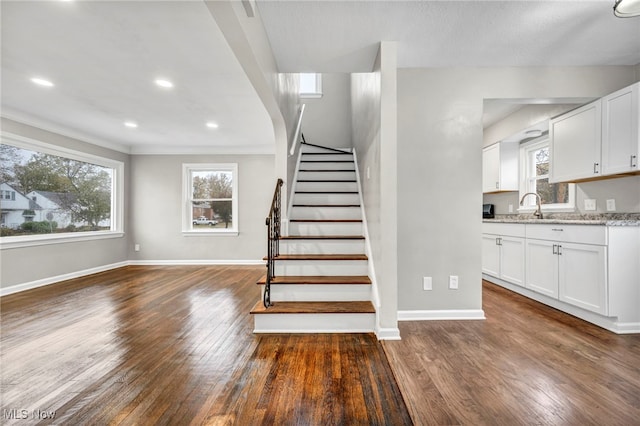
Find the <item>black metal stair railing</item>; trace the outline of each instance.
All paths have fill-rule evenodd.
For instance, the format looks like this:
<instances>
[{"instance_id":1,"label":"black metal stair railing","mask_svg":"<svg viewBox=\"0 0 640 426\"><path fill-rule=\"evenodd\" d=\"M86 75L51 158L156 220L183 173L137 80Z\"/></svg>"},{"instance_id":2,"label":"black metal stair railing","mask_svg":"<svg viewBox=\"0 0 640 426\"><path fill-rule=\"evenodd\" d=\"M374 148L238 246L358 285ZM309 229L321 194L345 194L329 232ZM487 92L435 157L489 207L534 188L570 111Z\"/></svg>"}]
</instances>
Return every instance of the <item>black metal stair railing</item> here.
<instances>
[{"instance_id":1,"label":"black metal stair railing","mask_svg":"<svg viewBox=\"0 0 640 426\"><path fill-rule=\"evenodd\" d=\"M263 303L266 309L271 306L270 287L272 281L275 276L275 259L279 254L279 242L281 234L281 188L283 184L283 179L278 179L268 217L266 218L267 234L267 271L263 296Z\"/></svg>"}]
</instances>

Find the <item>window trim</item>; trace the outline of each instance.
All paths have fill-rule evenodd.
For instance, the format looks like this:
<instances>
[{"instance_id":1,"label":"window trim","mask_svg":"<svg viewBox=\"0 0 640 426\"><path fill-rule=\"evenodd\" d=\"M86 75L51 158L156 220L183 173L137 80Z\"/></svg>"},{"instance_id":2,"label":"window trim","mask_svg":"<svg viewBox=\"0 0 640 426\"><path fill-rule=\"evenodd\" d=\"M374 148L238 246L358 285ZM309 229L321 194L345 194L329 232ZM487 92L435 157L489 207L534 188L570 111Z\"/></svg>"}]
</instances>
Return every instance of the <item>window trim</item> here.
<instances>
[{"instance_id":1,"label":"window trim","mask_svg":"<svg viewBox=\"0 0 640 426\"><path fill-rule=\"evenodd\" d=\"M300 88L299 94L300 98L321 98L323 94L322 89L322 73L300 73L300 75L304 74L309 75L315 75L315 90L312 92L304 92Z\"/></svg>"},{"instance_id":2,"label":"window trim","mask_svg":"<svg viewBox=\"0 0 640 426\"><path fill-rule=\"evenodd\" d=\"M238 190L238 163L183 163L182 167L183 171L183 188L182 199L183 203L182 216L182 232L183 236L237 236L239 232ZM192 221L192 189L191 172L196 171L230 171L232 174L232 180L233 184L232 191L232 228L193 229Z\"/></svg>"},{"instance_id":3,"label":"window trim","mask_svg":"<svg viewBox=\"0 0 640 426\"><path fill-rule=\"evenodd\" d=\"M521 144L520 147L520 160L519 199L526 193L530 191L527 184L530 179L530 168L529 155L531 152L550 145L550 140L547 134ZM568 203L541 204L541 211L550 213L557 212L576 212L575 203L576 197L575 184L569 182L568 187ZM535 201L531 204L534 197L530 196L531 200L524 200L529 203L518 207L518 213L533 213L536 209Z\"/></svg>"},{"instance_id":4,"label":"window trim","mask_svg":"<svg viewBox=\"0 0 640 426\"><path fill-rule=\"evenodd\" d=\"M3 131L0 133L1 143L19 148L47 154L54 155L113 169L113 173L111 185L112 196L111 211L111 229L102 231L74 232L54 234L41 234L0 237L0 250L54 244L124 237L124 162L52 144Z\"/></svg>"}]
</instances>

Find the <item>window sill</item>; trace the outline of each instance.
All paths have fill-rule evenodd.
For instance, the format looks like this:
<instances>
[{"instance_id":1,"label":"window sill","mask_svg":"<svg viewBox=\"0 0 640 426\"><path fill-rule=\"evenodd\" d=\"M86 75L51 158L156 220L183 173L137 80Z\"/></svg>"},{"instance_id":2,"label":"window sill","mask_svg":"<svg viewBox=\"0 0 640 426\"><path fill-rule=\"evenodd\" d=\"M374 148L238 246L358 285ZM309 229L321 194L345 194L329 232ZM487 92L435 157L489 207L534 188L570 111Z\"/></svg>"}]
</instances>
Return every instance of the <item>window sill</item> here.
<instances>
[{"instance_id":1,"label":"window sill","mask_svg":"<svg viewBox=\"0 0 640 426\"><path fill-rule=\"evenodd\" d=\"M76 234L50 234L29 236L9 237L2 237L0 240L0 250L39 246L68 243L98 240L105 239L120 238L124 236L124 232L118 231L97 231L95 232L84 232Z\"/></svg>"},{"instance_id":2,"label":"window sill","mask_svg":"<svg viewBox=\"0 0 640 426\"><path fill-rule=\"evenodd\" d=\"M203 236L205 237L220 236L224 237L229 236L238 236L239 232L236 230L222 230L208 231L202 230L204 231L198 231L184 230L181 234L185 237L199 237Z\"/></svg>"}]
</instances>

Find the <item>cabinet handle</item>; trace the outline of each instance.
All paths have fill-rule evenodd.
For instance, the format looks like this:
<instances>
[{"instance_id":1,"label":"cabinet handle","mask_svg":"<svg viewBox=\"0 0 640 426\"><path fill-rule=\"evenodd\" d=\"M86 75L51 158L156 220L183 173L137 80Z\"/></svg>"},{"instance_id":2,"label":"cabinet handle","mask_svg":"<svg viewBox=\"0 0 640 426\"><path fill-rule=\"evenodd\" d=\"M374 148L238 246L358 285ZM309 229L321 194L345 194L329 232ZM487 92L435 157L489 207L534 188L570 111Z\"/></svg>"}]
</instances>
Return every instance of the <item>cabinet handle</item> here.
<instances>
[{"instance_id":1,"label":"cabinet handle","mask_svg":"<svg viewBox=\"0 0 640 426\"><path fill-rule=\"evenodd\" d=\"M558 254L558 249L557 251L558 245L554 244L552 250L552 254Z\"/></svg>"},{"instance_id":2,"label":"cabinet handle","mask_svg":"<svg viewBox=\"0 0 640 426\"><path fill-rule=\"evenodd\" d=\"M637 162L635 161L637 157L635 156L637 155L631 155L630 158L630 166L633 168L637 167Z\"/></svg>"},{"instance_id":3,"label":"cabinet handle","mask_svg":"<svg viewBox=\"0 0 640 426\"><path fill-rule=\"evenodd\" d=\"M599 163L595 162L597 163L594 163L593 172L595 174L599 173L598 169Z\"/></svg>"},{"instance_id":4,"label":"cabinet handle","mask_svg":"<svg viewBox=\"0 0 640 426\"><path fill-rule=\"evenodd\" d=\"M561 232L564 230L561 228L552 228L552 231L557 231Z\"/></svg>"},{"instance_id":5,"label":"cabinet handle","mask_svg":"<svg viewBox=\"0 0 640 426\"><path fill-rule=\"evenodd\" d=\"M562 255L562 250L561 252L562 247L563 246L559 245L557 247L557 253L558 255Z\"/></svg>"}]
</instances>

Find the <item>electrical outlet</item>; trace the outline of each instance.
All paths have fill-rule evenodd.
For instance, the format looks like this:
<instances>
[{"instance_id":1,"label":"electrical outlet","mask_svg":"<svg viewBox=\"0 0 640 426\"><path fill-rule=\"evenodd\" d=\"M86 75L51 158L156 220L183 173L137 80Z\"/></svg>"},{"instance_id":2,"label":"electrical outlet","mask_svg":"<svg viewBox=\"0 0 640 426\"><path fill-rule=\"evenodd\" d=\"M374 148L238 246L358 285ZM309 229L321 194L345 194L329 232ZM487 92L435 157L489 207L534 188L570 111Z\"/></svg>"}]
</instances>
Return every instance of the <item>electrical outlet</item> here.
<instances>
[{"instance_id":1,"label":"electrical outlet","mask_svg":"<svg viewBox=\"0 0 640 426\"><path fill-rule=\"evenodd\" d=\"M606 210L609 211L615 211L616 209L615 199L607 199L606 202Z\"/></svg>"},{"instance_id":2,"label":"electrical outlet","mask_svg":"<svg viewBox=\"0 0 640 426\"><path fill-rule=\"evenodd\" d=\"M423 290L427 291L432 290L432 277L423 277Z\"/></svg>"},{"instance_id":3,"label":"electrical outlet","mask_svg":"<svg viewBox=\"0 0 640 426\"><path fill-rule=\"evenodd\" d=\"M508 211L509 213L513 213L513 204L509 204L508 207Z\"/></svg>"},{"instance_id":4,"label":"electrical outlet","mask_svg":"<svg viewBox=\"0 0 640 426\"><path fill-rule=\"evenodd\" d=\"M140 244L135 244L134 246L134 250L135 252L139 252L140 250Z\"/></svg>"},{"instance_id":5,"label":"electrical outlet","mask_svg":"<svg viewBox=\"0 0 640 426\"><path fill-rule=\"evenodd\" d=\"M368 181L370 178L370 168L369 165L366 169L366 177Z\"/></svg>"},{"instance_id":6,"label":"electrical outlet","mask_svg":"<svg viewBox=\"0 0 640 426\"><path fill-rule=\"evenodd\" d=\"M449 276L449 288L452 289L458 289L458 276Z\"/></svg>"},{"instance_id":7,"label":"electrical outlet","mask_svg":"<svg viewBox=\"0 0 640 426\"><path fill-rule=\"evenodd\" d=\"M595 211L596 209L596 200L594 199L585 199L584 202L584 207L585 211Z\"/></svg>"}]
</instances>

